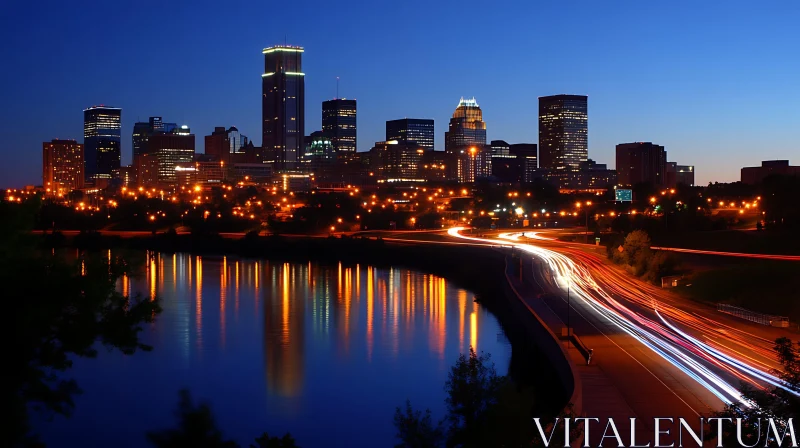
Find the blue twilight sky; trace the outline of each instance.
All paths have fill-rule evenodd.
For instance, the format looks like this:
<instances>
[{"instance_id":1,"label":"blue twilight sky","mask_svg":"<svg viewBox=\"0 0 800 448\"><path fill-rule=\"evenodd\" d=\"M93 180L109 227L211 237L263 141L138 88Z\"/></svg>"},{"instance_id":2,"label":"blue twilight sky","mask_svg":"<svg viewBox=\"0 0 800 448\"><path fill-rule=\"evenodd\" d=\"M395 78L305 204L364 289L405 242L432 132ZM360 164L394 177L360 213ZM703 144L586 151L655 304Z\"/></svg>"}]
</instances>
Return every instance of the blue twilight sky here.
<instances>
[{"instance_id":1,"label":"blue twilight sky","mask_svg":"<svg viewBox=\"0 0 800 448\"><path fill-rule=\"evenodd\" d=\"M362 152L384 138L385 120L406 117L436 119L436 149L442 149L447 122L460 97L475 97L483 110L488 138L519 142L538 142L537 97L557 93L589 95L589 157L613 167L615 143L650 140L667 147L669 161L696 165L698 182L739 180L739 168L777 157L800 163L800 1L775 1L514 1L270 1L55 1L5 0L0 15L0 124L0 187L41 183L41 142L56 138L82 139L82 109L99 103L123 108L123 163L130 163L132 123L152 115L190 126L197 137L198 152L214 126L235 126L260 145L260 75L263 71L262 47L284 42L305 47L306 133L321 129L321 101L335 97L337 76L341 78L340 97L358 99L358 147Z\"/></svg>"}]
</instances>

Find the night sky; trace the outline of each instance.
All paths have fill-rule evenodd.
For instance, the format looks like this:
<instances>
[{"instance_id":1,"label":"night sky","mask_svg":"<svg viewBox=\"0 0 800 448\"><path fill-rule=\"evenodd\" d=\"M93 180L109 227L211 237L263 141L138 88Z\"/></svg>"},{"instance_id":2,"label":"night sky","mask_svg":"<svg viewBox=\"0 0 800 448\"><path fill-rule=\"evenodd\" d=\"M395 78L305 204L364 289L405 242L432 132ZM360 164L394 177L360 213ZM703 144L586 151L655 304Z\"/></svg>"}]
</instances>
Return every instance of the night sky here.
<instances>
[{"instance_id":1,"label":"night sky","mask_svg":"<svg viewBox=\"0 0 800 448\"><path fill-rule=\"evenodd\" d=\"M340 97L358 99L358 148L363 152L384 138L385 120L407 117L436 119L436 150L442 150L447 122L460 97L475 97L483 110L488 139L538 143L537 96L563 93L589 95L589 157L613 167L615 143L647 140L666 146L669 161L697 165L697 183L738 180L740 167L760 164L760 160L782 158L800 165L800 31L800 1L601 2L593 1L353 1L321 2L299 1L80 1L76 2L4 0L0 18L0 85L2 136L0 140L0 188L41 183L41 142L56 138L82 139L82 109L101 104L123 108L122 148L124 165L130 163L132 123L152 115L192 127L200 153L204 137L216 126L235 126L260 146L262 48L281 43L305 46L306 100L306 134L321 128L321 102L336 96L336 76L341 77Z\"/></svg>"}]
</instances>

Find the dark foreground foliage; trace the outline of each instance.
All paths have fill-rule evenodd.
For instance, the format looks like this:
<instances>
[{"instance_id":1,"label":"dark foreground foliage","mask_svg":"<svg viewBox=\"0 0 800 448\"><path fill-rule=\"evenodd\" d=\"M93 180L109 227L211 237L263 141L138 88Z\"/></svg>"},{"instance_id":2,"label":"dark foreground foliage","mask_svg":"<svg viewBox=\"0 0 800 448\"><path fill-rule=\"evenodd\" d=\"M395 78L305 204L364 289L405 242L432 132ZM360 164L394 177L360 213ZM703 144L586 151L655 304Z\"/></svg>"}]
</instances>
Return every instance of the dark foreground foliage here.
<instances>
[{"instance_id":1,"label":"dark foreground foliage","mask_svg":"<svg viewBox=\"0 0 800 448\"><path fill-rule=\"evenodd\" d=\"M22 207L1 203L0 211L0 279L10 332L5 341L14 344L5 351L2 401L6 409L0 433L4 446L37 446L38 442L30 427L30 413L37 412L49 416L70 414L74 406L73 396L81 391L78 384L70 378L68 372L75 357L97 357L99 345L128 354L152 348L141 343L139 339L142 324L152 322L160 310L156 298L125 297L116 290L117 280L129 271L129 267L124 260L85 253L70 261L49 251L40 250L30 232L38 205L32 203Z\"/></svg>"}]
</instances>

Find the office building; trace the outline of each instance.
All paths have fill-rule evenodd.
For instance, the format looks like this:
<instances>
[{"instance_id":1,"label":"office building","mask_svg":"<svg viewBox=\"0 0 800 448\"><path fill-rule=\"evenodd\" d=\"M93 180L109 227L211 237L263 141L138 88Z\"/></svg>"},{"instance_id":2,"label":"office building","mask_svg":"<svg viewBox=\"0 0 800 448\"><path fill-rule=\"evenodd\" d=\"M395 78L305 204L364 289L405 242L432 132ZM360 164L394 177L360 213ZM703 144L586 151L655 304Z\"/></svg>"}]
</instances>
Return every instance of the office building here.
<instances>
[{"instance_id":1,"label":"office building","mask_svg":"<svg viewBox=\"0 0 800 448\"><path fill-rule=\"evenodd\" d=\"M357 152L357 107L356 100L338 99L334 99L322 102L322 131L329 135L331 139L333 147L337 154Z\"/></svg>"},{"instance_id":2,"label":"office building","mask_svg":"<svg viewBox=\"0 0 800 448\"><path fill-rule=\"evenodd\" d=\"M666 167L665 180L665 186L669 188L673 188L679 185L694 186L694 166L686 165L678 165L677 162L667 162Z\"/></svg>"},{"instance_id":3,"label":"office building","mask_svg":"<svg viewBox=\"0 0 800 448\"><path fill-rule=\"evenodd\" d=\"M148 143L151 136L158 133L173 133L178 127L176 123L164 123L161 117L149 117L148 122L135 122L132 135L132 164L134 168L129 172L134 174L130 180L134 184L139 183L135 176L139 171L136 167L140 162L140 156L149 153Z\"/></svg>"},{"instance_id":4,"label":"office building","mask_svg":"<svg viewBox=\"0 0 800 448\"><path fill-rule=\"evenodd\" d=\"M473 145L466 147L451 148L453 151L449 154L451 167L449 177L461 183L472 183L480 179L489 178L492 174L492 153L491 146L485 145Z\"/></svg>"},{"instance_id":5,"label":"office building","mask_svg":"<svg viewBox=\"0 0 800 448\"><path fill-rule=\"evenodd\" d=\"M228 136L228 132L225 127L215 127L211 135L206 135L204 138L204 154L210 157L212 157L224 163L230 163L230 142Z\"/></svg>"},{"instance_id":6,"label":"office building","mask_svg":"<svg viewBox=\"0 0 800 448\"><path fill-rule=\"evenodd\" d=\"M227 138L229 146L229 153L231 154L244 153L245 148L248 146L249 141L247 137L241 134L235 126L231 126L227 131Z\"/></svg>"},{"instance_id":7,"label":"office building","mask_svg":"<svg viewBox=\"0 0 800 448\"><path fill-rule=\"evenodd\" d=\"M121 109L117 108L101 106L94 106L84 110L84 160L85 164L84 175L86 180L93 180L97 178L110 179L114 172L118 172L121 164Z\"/></svg>"},{"instance_id":8,"label":"office building","mask_svg":"<svg viewBox=\"0 0 800 448\"><path fill-rule=\"evenodd\" d=\"M516 157L522 171L522 182L528 183L533 182L535 172L538 166L537 164L538 158L537 144L529 143L518 143L516 144L511 144L509 148L510 154Z\"/></svg>"},{"instance_id":9,"label":"office building","mask_svg":"<svg viewBox=\"0 0 800 448\"><path fill-rule=\"evenodd\" d=\"M518 163L516 156L510 153L510 145L503 140L494 140L490 143L492 158L492 176L501 182L510 183L521 182L521 168Z\"/></svg>"},{"instance_id":10,"label":"office building","mask_svg":"<svg viewBox=\"0 0 800 448\"><path fill-rule=\"evenodd\" d=\"M657 188L666 187L666 175L667 155L663 146L656 145L650 142L621 143L616 146L616 168L619 186L633 186L643 183L649 183Z\"/></svg>"},{"instance_id":11,"label":"office building","mask_svg":"<svg viewBox=\"0 0 800 448\"><path fill-rule=\"evenodd\" d=\"M532 182L536 175L537 163L537 145L528 143L510 144L502 140L493 140L490 145L492 155L491 160L492 176L500 182L511 183L515 183Z\"/></svg>"},{"instance_id":12,"label":"office building","mask_svg":"<svg viewBox=\"0 0 800 448\"><path fill-rule=\"evenodd\" d=\"M205 145L204 154L213 157L217 160L226 164L237 162L241 163L246 162L255 162L255 148L251 148L248 138L240 133L237 128L232 126L226 130L224 127L215 127L213 133L204 137ZM248 153L253 160L247 160Z\"/></svg>"},{"instance_id":13,"label":"office building","mask_svg":"<svg viewBox=\"0 0 800 448\"><path fill-rule=\"evenodd\" d=\"M741 169L741 182L750 185L756 185L762 183L765 178L771 175L781 175L785 176L800 175L800 166L791 166L788 160L772 160L768 161L763 161L760 167L745 167Z\"/></svg>"},{"instance_id":14,"label":"office building","mask_svg":"<svg viewBox=\"0 0 800 448\"><path fill-rule=\"evenodd\" d=\"M695 186L695 167L692 165L677 165L676 168L677 173L676 178L676 185L680 184L688 186Z\"/></svg>"},{"instance_id":15,"label":"office building","mask_svg":"<svg viewBox=\"0 0 800 448\"><path fill-rule=\"evenodd\" d=\"M304 91L304 74L302 70L303 47L284 46L266 47L262 52L265 59L265 68L262 77L262 147L265 154L274 154L274 163L277 171L292 171L297 169L304 146L304 106L305 102Z\"/></svg>"},{"instance_id":16,"label":"office building","mask_svg":"<svg viewBox=\"0 0 800 448\"><path fill-rule=\"evenodd\" d=\"M153 132L152 131L151 123L147 122L136 122L133 127L132 138L132 160L136 160L138 156L147 152L147 143ZM150 117L152 119L157 117Z\"/></svg>"},{"instance_id":17,"label":"office building","mask_svg":"<svg viewBox=\"0 0 800 448\"><path fill-rule=\"evenodd\" d=\"M386 141L397 141L404 144L412 143L420 146L427 150L434 151L434 119L420 119L406 118L394 120L386 121Z\"/></svg>"},{"instance_id":18,"label":"office building","mask_svg":"<svg viewBox=\"0 0 800 448\"><path fill-rule=\"evenodd\" d=\"M132 187L136 185L136 167L133 165L120 166L119 175L120 186L125 187Z\"/></svg>"},{"instance_id":19,"label":"office building","mask_svg":"<svg viewBox=\"0 0 800 448\"><path fill-rule=\"evenodd\" d=\"M175 168L177 185L193 187L198 184L203 188L218 186L225 180L225 173L230 167L225 165L215 158L204 154L195 155L194 162L180 163Z\"/></svg>"},{"instance_id":20,"label":"office building","mask_svg":"<svg viewBox=\"0 0 800 448\"><path fill-rule=\"evenodd\" d=\"M588 118L587 109L588 97L580 95L553 95L539 98L539 167L554 169L578 169L581 163L588 159Z\"/></svg>"},{"instance_id":21,"label":"office building","mask_svg":"<svg viewBox=\"0 0 800 448\"><path fill-rule=\"evenodd\" d=\"M150 137L148 144L149 150L148 155L155 155L158 167L157 169L158 173L157 178L160 185L177 185L176 167L181 164L192 163L195 153L195 137L187 126L183 125L178 129L168 133L157 133ZM150 178L152 182L152 175Z\"/></svg>"},{"instance_id":22,"label":"office building","mask_svg":"<svg viewBox=\"0 0 800 448\"><path fill-rule=\"evenodd\" d=\"M306 147L303 158L304 171L314 174L318 181L326 182L331 180L331 176L337 159L337 154L334 148L332 136L326 132L321 131L317 131L305 137L305 143Z\"/></svg>"},{"instance_id":23,"label":"office building","mask_svg":"<svg viewBox=\"0 0 800 448\"><path fill-rule=\"evenodd\" d=\"M155 153L143 153L138 156L134 168L135 177L137 186L152 187L159 185L159 164L158 155Z\"/></svg>"},{"instance_id":24,"label":"office building","mask_svg":"<svg viewBox=\"0 0 800 448\"><path fill-rule=\"evenodd\" d=\"M379 183L414 182L421 182L425 179L421 177L420 172L424 150L421 146L413 143L400 143L396 141L390 141L386 142L376 142L375 146L370 150L370 164Z\"/></svg>"},{"instance_id":25,"label":"office building","mask_svg":"<svg viewBox=\"0 0 800 448\"><path fill-rule=\"evenodd\" d=\"M462 97L450 121L448 130L445 134L445 151L448 153L454 153L473 146L482 147L486 144L486 125L482 117L482 111L478 104L474 98L466 100Z\"/></svg>"},{"instance_id":26,"label":"office building","mask_svg":"<svg viewBox=\"0 0 800 448\"><path fill-rule=\"evenodd\" d=\"M432 182L443 182L448 180L447 162L449 156L443 151L433 151L425 150L423 154L422 163L422 167L420 172L420 176L427 181Z\"/></svg>"},{"instance_id":27,"label":"office building","mask_svg":"<svg viewBox=\"0 0 800 448\"><path fill-rule=\"evenodd\" d=\"M42 184L47 195L64 195L73 190L84 188L84 146L74 140L65 140L55 139L51 141L43 143L43 167Z\"/></svg>"}]
</instances>

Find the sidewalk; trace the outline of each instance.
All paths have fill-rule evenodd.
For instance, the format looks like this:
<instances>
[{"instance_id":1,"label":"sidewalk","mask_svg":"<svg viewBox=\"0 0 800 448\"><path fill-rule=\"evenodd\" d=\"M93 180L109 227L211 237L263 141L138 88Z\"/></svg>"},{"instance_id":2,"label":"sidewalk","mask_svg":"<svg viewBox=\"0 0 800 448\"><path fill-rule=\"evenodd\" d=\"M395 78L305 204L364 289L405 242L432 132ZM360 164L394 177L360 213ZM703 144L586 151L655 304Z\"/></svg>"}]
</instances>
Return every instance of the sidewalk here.
<instances>
[{"instance_id":1,"label":"sidewalk","mask_svg":"<svg viewBox=\"0 0 800 448\"><path fill-rule=\"evenodd\" d=\"M602 365L605 360L602 346L592 346L599 341L598 337L584 338L578 332L574 332L590 348L594 350L591 364L587 365L586 359L573 343L566 340L560 341L576 369L580 382L582 401L582 408L580 412L582 416L599 418L602 425L591 425L590 440L592 446L597 446L602 435L606 418L613 418L620 434L630 434L630 418L637 416L625 399L622 393L604 371ZM545 323L553 334L561 336L561 329L567 327L561 319L540 296L543 292L530 275L525 275L525 282L519 280L519 271L509 262L507 271L512 288L517 292L517 296ZM647 430L641 426L641 419L637 419L637 433L643 433ZM532 273L530 264L527 260L523 268L524 273Z\"/></svg>"}]
</instances>

